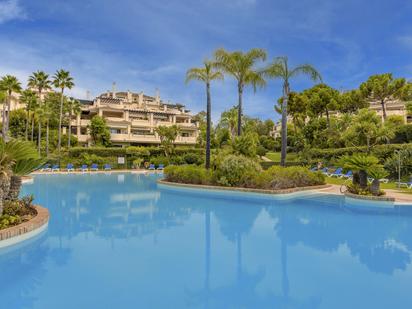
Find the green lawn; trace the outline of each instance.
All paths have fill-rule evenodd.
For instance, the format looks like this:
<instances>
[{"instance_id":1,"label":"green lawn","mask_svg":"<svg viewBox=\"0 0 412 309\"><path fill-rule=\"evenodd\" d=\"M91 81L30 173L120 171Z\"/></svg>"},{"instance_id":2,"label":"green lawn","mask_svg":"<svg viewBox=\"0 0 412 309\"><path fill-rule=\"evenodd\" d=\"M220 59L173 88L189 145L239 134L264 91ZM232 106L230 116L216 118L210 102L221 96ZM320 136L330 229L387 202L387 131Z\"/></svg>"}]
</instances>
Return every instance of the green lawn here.
<instances>
[{"instance_id":1,"label":"green lawn","mask_svg":"<svg viewBox=\"0 0 412 309\"><path fill-rule=\"evenodd\" d=\"M275 162L280 162L281 156L280 152L268 152L265 156L271 160ZM297 159L297 155L293 153L289 153L288 155L287 153L287 161L292 162L296 161Z\"/></svg>"},{"instance_id":2,"label":"green lawn","mask_svg":"<svg viewBox=\"0 0 412 309\"><path fill-rule=\"evenodd\" d=\"M394 182L390 182L386 184L384 183L381 184L381 188L384 189L391 189L399 191L401 193L403 193L412 194L412 189L402 188L397 188L397 186ZM344 178L328 177L326 177L326 183L328 184L341 185L346 181L348 181Z\"/></svg>"}]
</instances>

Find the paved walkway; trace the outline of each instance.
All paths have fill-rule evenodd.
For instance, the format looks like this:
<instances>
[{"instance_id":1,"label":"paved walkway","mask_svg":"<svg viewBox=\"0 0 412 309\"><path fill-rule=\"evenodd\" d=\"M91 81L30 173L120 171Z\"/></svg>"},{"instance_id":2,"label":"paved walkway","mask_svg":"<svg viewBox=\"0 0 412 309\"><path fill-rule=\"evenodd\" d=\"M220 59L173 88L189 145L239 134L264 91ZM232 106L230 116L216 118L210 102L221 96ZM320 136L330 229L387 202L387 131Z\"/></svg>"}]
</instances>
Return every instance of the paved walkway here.
<instances>
[{"instance_id":1,"label":"paved walkway","mask_svg":"<svg viewBox=\"0 0 412 309\"><path fill-rule=\"evenodd\" d=\"M403 193L396 190L389 189L385 189L386 195L386 196L395 198L396 203L407 203L412 205L412 194ZM330 187L329 188L321 189L318 191L327 193L332 194L343 195L340 191L340 185L330 185Z\"/></svg>"}]
</instances>

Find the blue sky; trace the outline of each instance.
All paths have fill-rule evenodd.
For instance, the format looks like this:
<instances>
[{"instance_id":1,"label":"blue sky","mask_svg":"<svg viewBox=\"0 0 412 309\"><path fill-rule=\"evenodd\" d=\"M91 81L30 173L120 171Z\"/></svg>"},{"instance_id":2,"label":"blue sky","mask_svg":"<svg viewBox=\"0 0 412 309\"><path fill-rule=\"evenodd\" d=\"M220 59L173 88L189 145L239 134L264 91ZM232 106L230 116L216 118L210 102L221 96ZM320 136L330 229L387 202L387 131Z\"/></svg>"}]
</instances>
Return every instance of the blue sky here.
<instances>
[{"instance_id":1,"label":"blue sky","mask_svg":"<svg viewBox=\"0 0 412 309\"><path fill-rule=\"evenodd\" d=\"M412 1L406 0L379 1L331 0L206 0L200 1L178 0L73 0L69 1L49 0L0 0L0 75L15 74L24 82L32 71L39 69L52 73L59 68L70 70L77 84L71 95L85 97L88 89L94 96L111 88L112 81L116 81L118 90L142 91L152 95L158 87L163 99L183 103L196 112L204 109L204 85L195 83L184 85L185 72L189 67L200 66L204 59L211 56L216 48L223 47L229 50L245 50L255 47L266 48L270 59L282 55L288 55L291 65L309 62L320 71L325 82L338 89L349 89L357 86L371 74L389 72L397 76L412 78ZM280 94L280 82L270 81L266 88L254 94L251 88L246 90L244 104L246 114L256 117L278 119L272 107ZM222 111L236 104L237 100L236 87L229 76L223 83L216 83L212 86L213 104L213 118L217 119ZM292 82L292 89L299 90L312 86L309 81L299 79Z\"/></svg>"}]
</instances>

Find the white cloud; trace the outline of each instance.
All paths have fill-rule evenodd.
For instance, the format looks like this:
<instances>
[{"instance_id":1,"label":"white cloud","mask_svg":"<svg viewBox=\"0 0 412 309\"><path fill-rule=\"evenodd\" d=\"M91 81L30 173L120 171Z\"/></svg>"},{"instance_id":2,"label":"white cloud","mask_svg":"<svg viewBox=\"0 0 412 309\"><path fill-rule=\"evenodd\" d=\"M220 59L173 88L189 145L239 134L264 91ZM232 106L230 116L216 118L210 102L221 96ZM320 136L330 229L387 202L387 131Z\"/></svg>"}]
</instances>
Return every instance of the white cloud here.
<instances>
[{"instance_id":1,"label":"white cloud","mask_svg":"<svg viewBox=\"0 0 412 309\"><path fill-rule=\"evenodd\" d=\"M21 7L18 0L8 0L0 2L0 24L5 23L12 20L18 19L22 19L26 18L26 14L25 10Z\"/></svg>"}]
</instances>

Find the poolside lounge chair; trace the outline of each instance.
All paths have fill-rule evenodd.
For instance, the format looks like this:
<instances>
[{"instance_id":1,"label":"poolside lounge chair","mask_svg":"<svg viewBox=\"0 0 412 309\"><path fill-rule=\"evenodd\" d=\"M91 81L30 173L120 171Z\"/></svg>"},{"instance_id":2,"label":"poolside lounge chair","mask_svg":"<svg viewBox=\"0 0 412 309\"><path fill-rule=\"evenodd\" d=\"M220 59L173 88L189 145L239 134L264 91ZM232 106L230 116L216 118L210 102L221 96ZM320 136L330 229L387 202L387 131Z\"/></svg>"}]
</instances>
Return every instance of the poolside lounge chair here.
<instances>
[{"instance_id":1,"label":"poolside lounge chair","mask_svg":"<svg viewBox=\"0 0 412 309\"><path fill-rule=\"evenodd\" d=\"M400 187L400 188L404 187L410 189L412 189L412 181L408 182L396 182L394 183Z\"/></svg>"},{"instance_id":2,"label":"poolside lounge chair","mask_svg":"<svg viewBox=\"0 0 412 309\"><path fill-rule=\"evenodd\" d=\"M88 171L88 165L84 164L83 164L80 169L82 172Z\"/></svg>"},{"instance_id":3,"label":"poolside lounge chair","mask_svg":"<svg viewBox=\"0 0 412 309\"><path fill-rule=\"evenodd\" d=\"M164 170L164 164L159 164L158 168L156 169L159 170Z\"/></svg>"},{"instance_id":4,"label":"poolside lounge chair","mask_svg":"<svg viewBox=\"0 0 412 309\"><path fill-rule=\"evenodd\" d=\"M69 163L70 164L67 164L66 168L67 172L70 172L75 170L73 164Z\"/></svg>"},{"instance_id":5,"label":"poolside lounge chair","mask_svg":"<svg viewBox=\"0 0 412 309\"><path fill-rule=\"evenodd\" d=\"M51 171L51 165L50 164L46 164L39 170L46 172L47 171Z\"/></svg>"},{"instance_id":6,"label":"poolside lounge chair","mask_svg":"<svg viewBox=\"0 0 412 309\"><path fill-rule=\"evenodd\" d=\"M60 169L59 165L53 165L53 167L51 169L52 172L59 171L60 171Z\"/></svg>"},{"instance_id":7,"label":"poolside lounge chair","mask_svg":"<svg viewBox=\"0 0 412 309\"><path fill-rule=\"evenodd\" d=\"M329 174L330 177L341 177L343 176L342 171L344 169L340 168L337 168L334 172Z\"/></svg>"},{"instance_id":8,"label":"poolside lounge chair","mask_svg":"<svg viewBox=\"0 0 412 309\"><path fill-rule=\"evenodd\" d=\"M317 171L317 167L313 167L309 170L313 172Z\"/></svg>"},{"instance_id":9,"label":"poolside lounge chair","mask_svg":"<svg viewBox=\"0 0 412 309\"><path fill-rule=\"evenodd\" d=\"M352 178L353 177L353 173L350 169L347 173L342 175L341 177L346 178Z\"/></svg>"},{"instance_id":10,"label":"poolside lounge chair","mask_svg":"<svg viewBox=\"0 0 412 309\"><path fill-rule=\"evenodd\" d=\"M111 170L111 165L109 164L104 164L104 170L109 171L107 170Z\"/></svg>"},{"instance_id":11,"label":"poolside lounge chair","mask_svg":"<svg viewBox=\"0 0 412 309\"><path fill-rule=\"evenodd\" d=\"M90 170L93 171L98 171L99 169L97 164L93 163L91 166Z\"/></svg>"},{"instance_id":12,"label":"poolside lounge chair","mask_svg":"<svg viewBox=\"0 0 412 309\"><path fill-rule=\"evenodd\" d=\"M328 167L327 169L326 167L322 169L321 172L326 175L328 175Z\"/></svg>"},{"instance_id":13,"label":"poolside lounge chair","mask_svg":"<svg viewBox=\"0 0 412 309\"><path fill-rule=\"evenodd\" d=\"M154 164L150 164L148 170L155 170L156 169Z\"/></svg>"}]
</instances>

